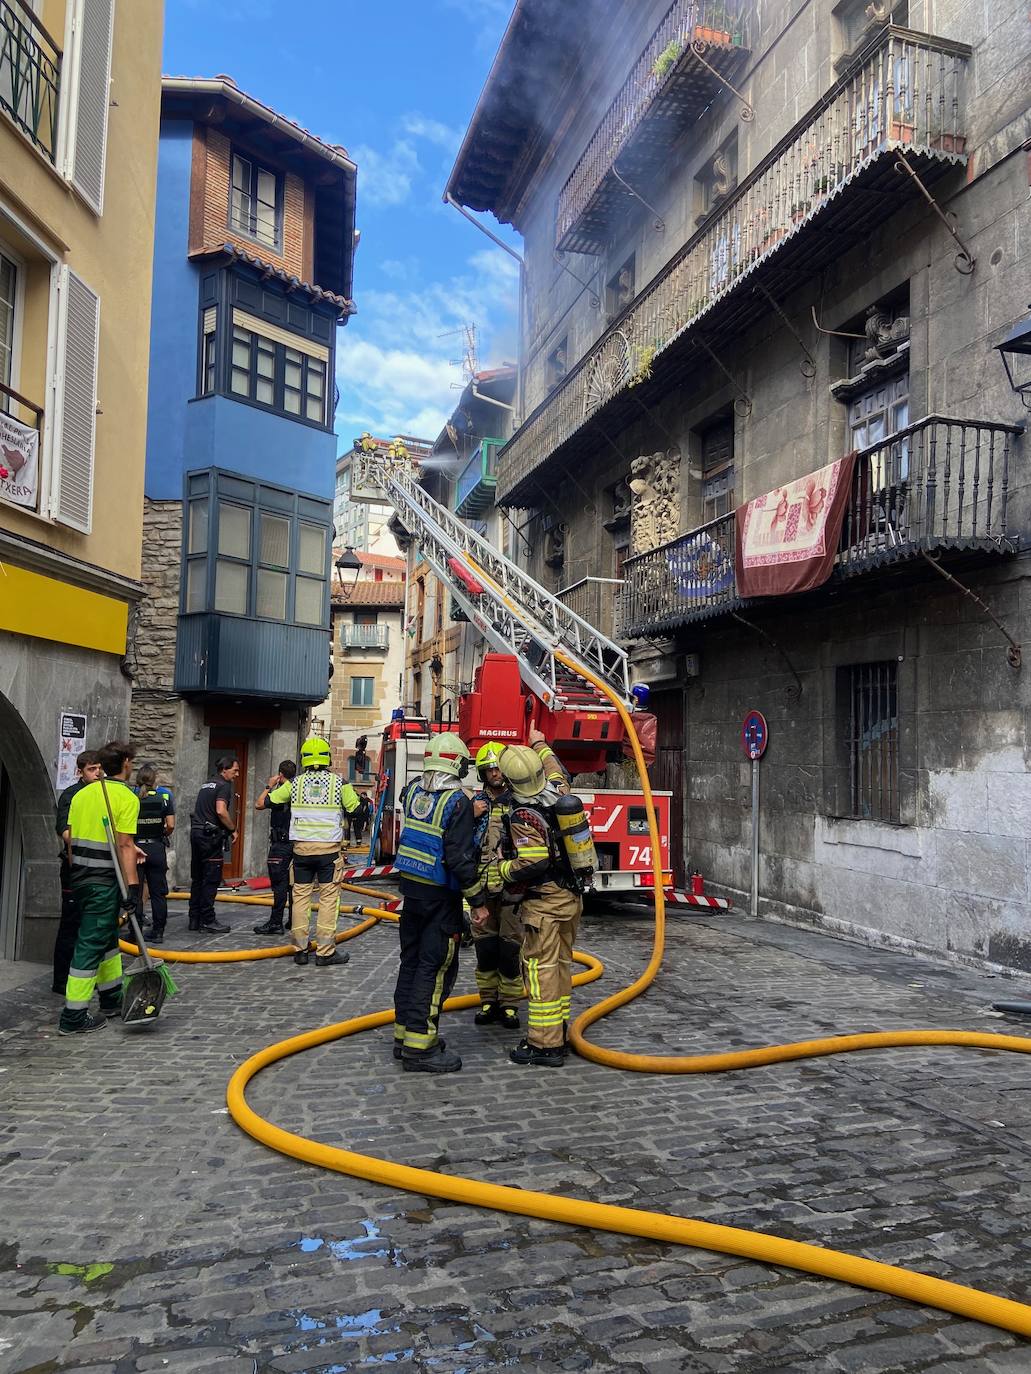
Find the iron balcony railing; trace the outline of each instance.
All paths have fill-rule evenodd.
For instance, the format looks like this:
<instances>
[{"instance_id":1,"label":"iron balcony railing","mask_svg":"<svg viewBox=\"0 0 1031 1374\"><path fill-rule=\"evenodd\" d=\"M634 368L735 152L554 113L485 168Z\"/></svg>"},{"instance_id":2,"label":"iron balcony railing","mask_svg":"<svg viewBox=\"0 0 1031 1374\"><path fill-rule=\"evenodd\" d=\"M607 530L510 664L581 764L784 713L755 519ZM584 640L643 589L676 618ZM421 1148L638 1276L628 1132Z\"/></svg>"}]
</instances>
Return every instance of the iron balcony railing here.
<instances>
[{"instance_id":1,"label":"iron balcony railing","mask_svg":"<svg viewBox=\"0 0 1031 1374\"><path fill-rule=\"evenodd\" d=\"M753 288L776 282L794 258L808 275L856 242L856 234L894 213L913 190L912 178L895 173L892 165L901 154L923 171L963 161L962 93L969 47L888 26L796 128L755 170L602 336L598 343L522 425L499 455L498 498L507 505L529 495L528 480L600 412L633 386L649 382L654 368L660 380L672 376L679 341L695 346L701 323L707 343L755 322L768 307ZM872 191L862 205L863 223L844 192L860 181ZM874 186L883 169L888 180Z\"/></svg>"},{"instance_id":2,"label":"iron balcony railing","mask_svg":"<svg viewBox=\"0 0 1031 1374\"><path fill-rule=\"evenodd\" d=\"M931 415L858 452L834 575L838 578L866 574L883 565L928 554L935 556L958 552L1012 553L1017 548L1006 527L1012 440L1023 432L1020 426ZM662 546L627 560L623 568L625 584L618 598L617 639L630 639L731 612L746 602L737 593L735 570L736 514L731 512Z\"/></svg>"},{"instance_id":3,"label":"iron balcony railing","mask_svg":"<svg viewBox=\"0 0 1031 1374\"><path fill-rule=\"evenodd\" d=\"M561 251L602 252L605 246L605 222L615 206L628 207L633 199L627 183L652 172L683 128L701 113L720 86L713 68L722 73L742 64L746 47L742 16L733 0L674 0L613 102L559 196L555 243Z\"/></svg>"},{"instance_id":4,"label":"iron balcony railing","mask_svg":"<svg viewBox=\"0 0 1031 1374\"><path fill-rule=\"evenodd\" d=\"M340 645L343 650L354 649L367 649L386 650L389 646L389 625L364 625L344 624L340 631Z\"/></svg>"},{"instance_id":5,"label":"iron balcony railing","mask_svg":"<svg viewBox=\"0 0 1031 1374\"><path fill-rule=\"evenodd\" d=\"M0 107L52 163L56 157L58 104L62 51L24 0L0 0Z\"/></svg>"},{"instance_id":6,"label":"iron balcony railing","mask_svg":"<svg viewBox=\"0 0 1031 1374\"><path fill-rule=\"evenodd\" d=\"M478 517L494 504L497 454L504 441L485 437L478 446L460 473L456 483L454 508L456 513L464 518Z\"/></svg>"},{"instance_id":7,"label":"iron balcony railing","mask_svg":"<svg viewBox=\"0 0 1031 1374\"><path fill-rule=\"evenodd\" d=\"M614 634L616 594L623 585L622 579L599 578L588 576L556 593L558 599L577 615L609 637Z\"/></svg>"}]
</instances>

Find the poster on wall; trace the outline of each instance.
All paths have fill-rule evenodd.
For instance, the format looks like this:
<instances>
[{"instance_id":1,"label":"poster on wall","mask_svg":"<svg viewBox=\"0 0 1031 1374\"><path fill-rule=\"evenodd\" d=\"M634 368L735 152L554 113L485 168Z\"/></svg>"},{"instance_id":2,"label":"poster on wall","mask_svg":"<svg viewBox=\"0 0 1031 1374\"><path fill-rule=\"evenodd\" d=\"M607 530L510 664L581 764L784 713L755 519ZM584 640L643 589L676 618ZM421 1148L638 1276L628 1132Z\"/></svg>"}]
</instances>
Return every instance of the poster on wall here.
<instances>
[{"instance_id":1,"label":"poster on wall","mask_svg":"<svg viewBox=\"0 0 1031 1374\"><path fill-rule=\"evenodd\" d=\"M15 420L7 414L0 412L0 498L10 503L36 509L38 494L38 459L39 437L38 431Z\"/></svg>"},{"instance_id":2,"label":"poster on wall","mask_svg":"<svg viewBox=\"0 0 1031 1374\"><path fill-rule=\"evenodd\" d=\"M58 794L77 780L76 758L84 751L87 726L87 715L70 712L62 712L60 716L58 752L55 784Z\"/></svg>"}]
</instances>

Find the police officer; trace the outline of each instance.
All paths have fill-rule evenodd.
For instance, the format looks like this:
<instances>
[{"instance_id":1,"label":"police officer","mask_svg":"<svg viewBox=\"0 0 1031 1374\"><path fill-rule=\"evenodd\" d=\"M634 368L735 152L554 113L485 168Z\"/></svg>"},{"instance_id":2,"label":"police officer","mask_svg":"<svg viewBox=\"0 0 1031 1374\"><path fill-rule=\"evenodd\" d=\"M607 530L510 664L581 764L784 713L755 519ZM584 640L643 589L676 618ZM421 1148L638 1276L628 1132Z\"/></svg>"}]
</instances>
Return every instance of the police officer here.
<instances>
[{"instance_id":1,"label":"police officer","mask_svg":"<svg viewBox=\"0 0 1031 1374\"><path fill-rule=\"evenodd\" d=\"M404 899L400 920L400 965L394 996L395 1014L394 1053L406 1071L445 1073L461 1070L462 1059L437 1036L441 1007L453 988L458 969L458 951L462 928L462 894L477 898L481 889L472 802L462 789L461 780L471 761L469 750L456 734L442 733L431 737L425 752L424 773L402 791L404 821L394 865ZM476 917L483 920L487 915L477 908Z\"/></svg>"},{"instance_id":2,"label":"police officer","mask_svg":"<svg viewBox=\"0 0 1031 1374\"><path fill-rule=\"evenodd\" d=\"M160 944L164 936L167 919L168 870L167 847L175 826L174 803L169 792L157 790L157 770L153 764L143 764L137 772L137 794L140 804L136 836L137 849L145 856L138 860L137 869L140 888L146 883L150 897L152 920L152 929L140 933L156 944Z\"/></svg>"},{"instance_id":3,"label":"police officer","mask_svg":"<svg viewBox=\"0 0 1031 1374\"><path fill-rule=\"evenodd\" d=\"M509 1055L516 1064L561 1067L565 1061L565 1033L570 1014L573 945L583 906L582 896L571 879L548 812L569 788L548 779L539 741L538 747L512 746L503 753L499 767L513 795L510 825L512 854L496 864L497 875L490 874L492 888L499 878L508 893L518 899L523 926L522 965L528 991L528 1034Z\"/></svg>"},{"instance_id":4,"label":"police officer","mask_svg":"<svg viewBox=\"0 0 1031 1374\"><path fill-rule=\"evenodd\" d=\"M337 930L341 853L344 831L343 817L356 811L359 802L354 788L329 769L331 754L328 741L313 735L301 745L301 774L268 793L270 803L289 803L291 811L289 834L293 852L292 937L295 964L303 966L309 963L310 906L316 884L319 890L316 936L316 967L348 963L349 954L337 952L335 937Z\"/></svg>"},{"instance_id":5,"label":"police officer","mask_svg":"<svg viewBox=\"0 0 1031 1374\"><path fill-rule=\"evenodd\" d=\"M100 778L101 770L99 755L96 751L85 751L76 758L77 780L61 792L57 802L56 831L61 843L60 853L61 913L53 953L53 991L63 996L79 926L79 915L71 884L71 873L66 844L68 825L68 815L73 797L88 784Z\"/></svg>"},{"instance_id":6,"label":"police officer","mask_svg":"<svg viewBox=\"0 0 1031 1374\"><path fill-rule=\"evenodd\" d=\"M497 1022L513 1030L520 1026L518 1005L525 993L519 958L523 932L517 904L506 897L496 879L483 899L482 907L489 915L481 924L473 923L472 930L477 960L476 981L482 1005L473 1019L480 1026ZM480 871L485 887L493 865L502 853L512 849L509 841L512 794L499 766L506 745L489 740L477 753L476 765L483 787L473 798L486 804L487 810L478 821L477 833L480 838ZM567 775L539 729L531 726L528 738L544 767L547 780L556 790L568 791Z\"/></svg>"},{"instance_id":7,"label":"police officer","mask_svg":"<svg viewBox=\"0 0 1031 1374\"><path fill-rule=\"evenodd\" d=\"M236 837L236 829L231 810L234 797L233 783L239 775L239 764L234 757L225 756L216 760L215 773L199 790L191 820L191 890L189 906L189 930L215 934L227 933L231 926L218 922L215 913L214 901L222 876L224 847L227 837L231 843Z\"/></svg>"},{"instance_id":8,"label":"police officer","mask_svg":"<svg viewBox=\"0 0 1031 1374\"><path fill-rule=\"evenodd\" d=\"M255 803L255 810L266 810L270 811L269 842L267 866L273 901L269 920L254 927L254 932L263 935L284 933L284 915L290 896L290 874L293 847L289 837L291 816L290 801L278 802L271 800L271 794L285 784L289 785L296 776L297 768L293 760L283 760L279 766L279 772L270 779Z\"/></svg>"},{"instance_id":9,"label":"police officer","mask_svg":"<svg viewBox=\"0 0 1031 1374\"><path fill-rule=\"evenodd\" d=\"M120 908L134 909L138 904L135 836L140 802L128 784L132 772L134 748L129 742L111 741L98 751L104 777L83 787L71 800L68 819L68 852L73 893L80 913L80 923L66 985L65 1004L59 1022L59 1035L86 1034L104 1027L107 1018L118 1015L121 1008L121 957L118 944L118 920ZM106 827L112 823L117 853L128 894L122 902ZM100 1016L89 1011L94 991L99 991Z\"/></svg>"}]
</instances>

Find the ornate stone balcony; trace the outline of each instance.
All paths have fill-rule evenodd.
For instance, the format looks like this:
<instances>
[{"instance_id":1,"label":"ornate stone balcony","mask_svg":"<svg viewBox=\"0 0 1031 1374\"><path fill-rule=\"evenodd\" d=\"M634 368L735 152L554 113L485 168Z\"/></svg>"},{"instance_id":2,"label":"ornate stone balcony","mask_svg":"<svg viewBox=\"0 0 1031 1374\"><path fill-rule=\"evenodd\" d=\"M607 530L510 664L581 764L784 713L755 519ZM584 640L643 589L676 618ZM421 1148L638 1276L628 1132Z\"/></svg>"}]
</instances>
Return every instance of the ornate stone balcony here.
<instances>
[{"instance_id":1,"label":"ornate stone balcony","mask_svg":"<svg viewBox=\"0 0 1031 1374\"><path fill-rule=\"evenodd\" d=\"M833 576L836 580L871 574L880 568L929 555L950 562L1010 554L1017 548L1007 529L1011 444L1024 430L1014 425L930 415L858 453ZM738 595L735 576L735 516L733 512L625 562L617 612L618 639L653 637L691 623L724 615L750 603Z\"/></svg>"},{"instance_id":2,"label":"ornate stone balcony","mask_svg":"<svg viewBox=\"0 0 1031 1374\"><path fill-rule=\"evenodd\" d=\"M788 295L797 283L858 244L921 189L904 167L914 169L926 184L965 160L963 82L970 49L964 45L888 26L879 33L822 100L762 162L617 319L580 363L527 419L499 455L498 500L505 505L533 505L533 488L547 464L576 462L596 449L595 418L612 434L641 414L637 399L653 402L703 361L700 335L711 348L738 336L771 309L765 293Z\"/></svg>"},{"instance_id":3,"label":"ornate stone balcony","mask_svg":"<svg viewBox=\"0 0 1031 1374\"><path fill-rule=\"evenodd\" d=\"M558 250L601 254L610 240L612 225L634 206L636 189L646 186L662 166L676 137L705 110L722 87L719 76L732 77L744 64L747 54L743 21L738 4L717 0L675 0L617 95L560 194L556 230Z\"/></svg>"}]
</instances>

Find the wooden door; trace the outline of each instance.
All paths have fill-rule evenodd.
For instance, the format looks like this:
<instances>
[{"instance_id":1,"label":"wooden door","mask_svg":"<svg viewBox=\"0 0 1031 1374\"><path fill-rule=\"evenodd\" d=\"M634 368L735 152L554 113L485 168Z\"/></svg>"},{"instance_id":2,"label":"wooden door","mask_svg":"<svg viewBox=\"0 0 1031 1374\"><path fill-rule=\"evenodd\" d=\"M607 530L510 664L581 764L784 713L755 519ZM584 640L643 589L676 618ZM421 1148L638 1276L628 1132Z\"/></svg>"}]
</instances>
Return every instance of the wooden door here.
<instances>
[{"instance_id":1,"label":"wooden door","mask_svg":"<svg viewBox=\"0 0 1031 1374\"><path fill-rule=\"evenodd\" d=\"M236 757L240 767L239 775L233 784L234 798L231 809L237 828L237 837L223 866L223 877L228 880L244 877L243 866L244 843L248 818L246 799L248 795L248 741L247 737L227 731L211 729L209 740L209 778L214 776L216 759L226 756Z\"/></svg>"}]
</instances>

